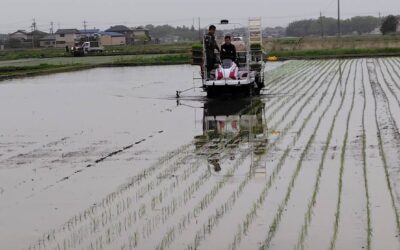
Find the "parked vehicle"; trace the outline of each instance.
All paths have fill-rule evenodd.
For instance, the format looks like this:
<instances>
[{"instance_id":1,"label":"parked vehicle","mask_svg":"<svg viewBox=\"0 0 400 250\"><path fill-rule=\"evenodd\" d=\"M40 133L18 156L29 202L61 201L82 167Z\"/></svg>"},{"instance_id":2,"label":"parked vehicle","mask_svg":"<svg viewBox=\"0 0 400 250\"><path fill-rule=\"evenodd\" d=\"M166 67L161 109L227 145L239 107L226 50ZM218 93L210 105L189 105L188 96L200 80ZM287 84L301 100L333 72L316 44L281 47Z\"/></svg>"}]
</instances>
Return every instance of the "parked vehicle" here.
<instances>
[{"instance_id":1,"label":"parked vehicle","mask_svg":"<svg viewBox=\"0 0 400 250\"><path fill-rule=\"evenodd\" d=\"M83 56L90 53L101 53L104 51L104 47L100 45L101 44L97 41L86 41L88 42L83 42L82 44L75 46L71 48L71 53L75 56Z\"/></svg>"}]
</instances>

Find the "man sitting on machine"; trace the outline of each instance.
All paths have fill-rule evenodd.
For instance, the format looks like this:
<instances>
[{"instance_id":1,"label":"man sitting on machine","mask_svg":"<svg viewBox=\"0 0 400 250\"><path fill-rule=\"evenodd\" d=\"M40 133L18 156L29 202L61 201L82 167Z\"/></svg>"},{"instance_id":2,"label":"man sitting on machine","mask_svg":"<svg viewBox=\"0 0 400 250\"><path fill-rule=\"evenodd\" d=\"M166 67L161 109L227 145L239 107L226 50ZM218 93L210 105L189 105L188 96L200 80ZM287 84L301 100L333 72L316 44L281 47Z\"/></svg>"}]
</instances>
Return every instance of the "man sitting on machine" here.
<instances>
[{"instance_id":1,"label":"man sitting on machine","mask_svg":"<svg viewBox=\"0 0 400 250\"><path fill-rule=\"evenodd\" d=\"M229 59L236 63L237 64L236 60L237 58L236 51L236 47L231 42L231 36L227 35L225 37L225 43L221 46L221 50L220 54L221 60Z\"/></svg>"}]
</instances>

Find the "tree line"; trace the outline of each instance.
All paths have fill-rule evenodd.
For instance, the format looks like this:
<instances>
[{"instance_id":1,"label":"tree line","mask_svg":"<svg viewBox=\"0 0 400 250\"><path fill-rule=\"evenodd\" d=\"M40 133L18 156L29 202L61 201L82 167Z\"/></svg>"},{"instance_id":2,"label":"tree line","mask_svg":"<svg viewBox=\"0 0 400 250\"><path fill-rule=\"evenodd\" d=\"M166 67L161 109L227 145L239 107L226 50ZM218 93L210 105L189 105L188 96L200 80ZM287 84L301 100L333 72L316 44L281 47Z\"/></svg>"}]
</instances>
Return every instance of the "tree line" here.
<instances>
[{"instance_id":1,"label":"tree line","mask_svg":"<svg viewBox=\"0 0 400 250\"><path fill-rule=\"evenodd\" d=\"M323 16L317 19L311 19L296 21L289 24L286 30L286 35L295 37L312 36L332 36L337 35L338 31L338 24L337 19ZM373 31L377 28L381 26L382 20L383 19L371 16L357 16L345 20L341 20L341 34L346 35L359 35L369 33Z\"/></svg>"}]
</instances>

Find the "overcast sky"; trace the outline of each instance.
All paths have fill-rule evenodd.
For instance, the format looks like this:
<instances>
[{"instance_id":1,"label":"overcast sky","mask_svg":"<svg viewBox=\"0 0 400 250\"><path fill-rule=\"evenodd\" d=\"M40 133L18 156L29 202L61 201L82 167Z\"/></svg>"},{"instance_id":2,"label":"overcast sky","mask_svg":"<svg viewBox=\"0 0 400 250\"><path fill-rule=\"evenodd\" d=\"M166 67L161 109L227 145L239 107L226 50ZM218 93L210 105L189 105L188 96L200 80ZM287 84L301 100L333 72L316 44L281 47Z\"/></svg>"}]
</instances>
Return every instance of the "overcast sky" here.
<instances>
[{"instance_id":1,"label":"overcast sky","mask_svg":"<svg viewBox=\"0 0 400 250\"><path fill-rule=\"evenodd\" d=\"M49 31L51 21L54 21L54 29L60 28L83 28L83 20L87 21L90 28L96 27L103 29L116 24L123 24L131 27L151 23L157 25L161 24L182 25L191 25L194 17L196 28L198 25L197 17L201 17L201 23L203 27L222 18L226 18L236 22L246 23L247 18L253 16L262 16L264 26L275 26L280 25L284 26L293 21L306 18L317 18L321 10L324 16L335 16L337 0L233 0L229 1L225 0L120 0L22 0L0 0L0 33L8 33L20 29L30 30L32 19L35 18L39 29L45 31ZM380 11L383 15L392 14L400 14L400 0L341 0L343 17L349 17L357 15L372 15L377 16Z\"/></svg>"}]
</instances>

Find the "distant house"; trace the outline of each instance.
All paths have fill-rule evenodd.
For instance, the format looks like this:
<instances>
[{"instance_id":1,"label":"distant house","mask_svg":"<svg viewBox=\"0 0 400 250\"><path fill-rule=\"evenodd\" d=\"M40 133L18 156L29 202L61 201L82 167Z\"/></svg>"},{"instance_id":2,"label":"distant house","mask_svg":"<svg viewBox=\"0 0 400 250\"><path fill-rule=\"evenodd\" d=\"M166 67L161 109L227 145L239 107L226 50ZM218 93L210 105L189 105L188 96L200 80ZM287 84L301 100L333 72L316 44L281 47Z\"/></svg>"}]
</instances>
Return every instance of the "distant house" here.
<instances>
[{"instance_id":1,"label":"distant house","mask_svg":"<svg viewBox=\"0 0 400 250\"><path fill-rule=\"evenodd\" d=\"M27 36L27 42L31 44L36 48L40 46L40 39L41 39L49 34L48 33L40 31L41 30L35 30L33 31L28 33Z\"/></svg>"},{"instance_id":2,"label":"distant house","mask_svg":"<svg viewBox=\"0 0 400 250\"><path fill-rule=\"evenodd\" d=\"M55 35L55 39L56 47L59 48L63 48L67 46L70 47L74 46L76 42L78 42L80 38L80 34L79 30L75 29L60 29L56 31Z\"/></svg>"},{"instance_id":3,"label":"distant house","mask_svg":"<svg viewBox=\"0 0 400 250\"><path fill-rule=\"evenodd\" d=\"M397 16L397 20L398 20L397 24L397 28L396 32L400 32L400 16Z\"/></svg>"},{"instance_id":4,"label":"distant house","mask_svg":"<svg viewBox=\"0 0 400 250\"><path fill-rule=\"evenodd\" d=\"M106 46L127 45L126 44L126 39L125 35L120 33L114 32L100 32L100 41L101 45Z\"/></svg>"},{"instance_id":5,"label":"distant house","mask_svg":"<svg viewBox=\"0 0 400 250\"><path fill-rule=\"evenodd\" d=\"M7 34L0 34L0 50L4 50L7 40L8 42L9 36Z\"/></svg>"},{"instance_id":6,"label":"distant house","mask_svg":"<svg viewBox=\"0 0 400 250\"><path fill-rule=\"evenodd\" d=\"M29 40L28 39L28 32L24 30L17 30L16 32L9 34L9 38L12 39L18 40L22 42L23 41Z\"/></svg>"},{"instance_id":7,"label":"distant house","mask_svg":"<svg viewBox=\"0 0 400 250\"><path fill-rule=\"evenodd\" d=\"M0 44L5 44L5 42L9 39L9 35L5 34L0 34Z\"/></svg>"},{"instance_id":8,"label":"distant house","mask_svg":"<svg viewBox=\"0 0 400 250\"><path fill-rule=\"evenodd\" d=\"M115 25L117 26L112 26L108 29L104 31L107 32L114 32L122 34L125 36L127 46L128 45L133 45L135 40L134 34L133 30L123 25Z\"/></svg>"},{"instance_id":9,"label":"distant house","mask_svg":"<svg viewBox=\"0 0 400 250\"><path fill-rule=\"evenodd\" d=\"M147 43L151 41L151 38L149 34L149 30L143 27L140 26L131 30L133 30L134 37L135 39L135 43Z\"/></svg>"},{"instance_id":10,"label":"distant house","mask_svg":"<svg viewBox=\"0 0 400 250\"><path fill-rule=\"evenodd\" d=\"M39 47L46 48L51 48L56 47L56 36L54 35L48 35L44 37L39 40Z\"/></svg>"},{"instance_id":11,"label":"distant house","mask_svg":"<svg viewBox=\"0 0 400 250\"><path fill-rule=\"evenodd\" d=\"M10 46L14 48L26 48L39 47L39 40L47 35L47 33L37 30L31 31L33 32L28 32L24 30L17 30L16 32L9 34L10 42Z\"/></svg>"}]
</instances>

